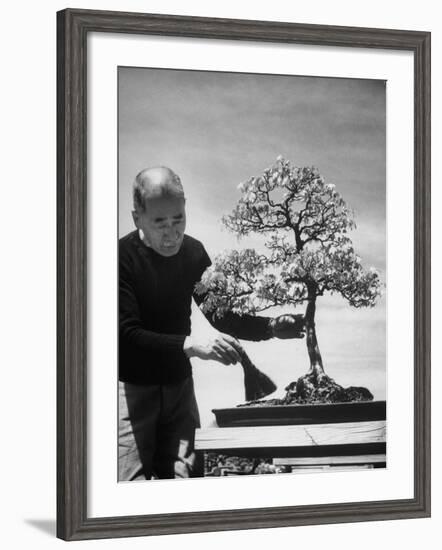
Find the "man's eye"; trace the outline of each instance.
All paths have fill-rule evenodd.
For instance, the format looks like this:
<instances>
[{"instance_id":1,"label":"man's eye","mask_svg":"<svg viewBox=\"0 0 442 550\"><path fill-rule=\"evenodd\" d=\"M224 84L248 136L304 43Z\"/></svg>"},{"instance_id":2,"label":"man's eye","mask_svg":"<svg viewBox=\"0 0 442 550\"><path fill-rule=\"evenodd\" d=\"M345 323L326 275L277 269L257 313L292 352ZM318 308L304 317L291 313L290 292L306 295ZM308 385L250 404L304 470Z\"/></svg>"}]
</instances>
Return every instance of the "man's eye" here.
<instances>
[{"instance_id":1,"label":"man's eye","mask_svg":"<svg viewBox=\"0 0 442 550\"><path fill-rule=\"evenodd\" d=\"M160 230L167 229L169 227L171 227L167 224L159 224L155 227ZM174 226L177 226L183 223L181 222L183 221L175 221L171 224Z\"/></svg>"}]
</instances>

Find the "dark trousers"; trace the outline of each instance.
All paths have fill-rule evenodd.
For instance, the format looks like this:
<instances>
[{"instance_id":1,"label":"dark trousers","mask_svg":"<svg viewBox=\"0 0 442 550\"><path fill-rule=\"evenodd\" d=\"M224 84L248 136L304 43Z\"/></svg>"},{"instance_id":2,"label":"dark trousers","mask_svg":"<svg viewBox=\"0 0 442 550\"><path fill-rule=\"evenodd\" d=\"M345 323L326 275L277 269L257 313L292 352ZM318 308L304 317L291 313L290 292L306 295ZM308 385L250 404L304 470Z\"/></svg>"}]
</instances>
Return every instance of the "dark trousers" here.
<instances>
[{"instance_id":1,"label":"dark trousers","mask_svg":"<svg viewBox=\"0 0 442 550\"><path fill-rule=\"evenodd\" d=\"M203 475L201 460L195 455L194 448L195 429L201 425L194 390L193 379L190 377L179 384L140 386L119 381L119 444L118 481L129 481L156 478L162 479L173 478L199 477Z\"/></svg>"}]
</instances>

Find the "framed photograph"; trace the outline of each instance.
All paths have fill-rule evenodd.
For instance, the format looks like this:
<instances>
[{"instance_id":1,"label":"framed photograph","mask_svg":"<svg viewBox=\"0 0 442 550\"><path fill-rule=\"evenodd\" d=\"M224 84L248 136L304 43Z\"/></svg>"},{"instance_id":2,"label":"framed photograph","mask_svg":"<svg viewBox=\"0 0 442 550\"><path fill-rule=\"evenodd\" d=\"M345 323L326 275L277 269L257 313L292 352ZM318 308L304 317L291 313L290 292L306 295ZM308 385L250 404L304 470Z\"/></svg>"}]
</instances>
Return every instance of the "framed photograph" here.
<instances>
[{"instance_id":1,"label":"framed photograph","mask_svg":"<svg viewBox=\"0 0 442 550\"><path fill-rule=\"evenodd\" d=\"M66 9L57 15L58 227L57 536L69 540L183 533L421 517L430 516L430 33L424 32Z\"/></svg>"}]
</instances>

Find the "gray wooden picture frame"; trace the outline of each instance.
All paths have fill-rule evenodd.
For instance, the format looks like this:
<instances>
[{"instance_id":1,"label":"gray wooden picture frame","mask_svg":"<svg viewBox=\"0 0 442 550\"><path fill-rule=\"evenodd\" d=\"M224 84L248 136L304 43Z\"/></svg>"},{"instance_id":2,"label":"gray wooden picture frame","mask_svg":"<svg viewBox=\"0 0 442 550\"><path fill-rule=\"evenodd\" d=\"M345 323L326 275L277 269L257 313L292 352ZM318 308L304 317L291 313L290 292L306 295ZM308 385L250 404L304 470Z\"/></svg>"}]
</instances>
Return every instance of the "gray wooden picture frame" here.
<instances>
[{"instance_id":1,"label":"gray wooden picture frame","mask_svg":"<svg viewBox=\"0 0 442 550\"><path fill-rule=\"evenodd\" d=\"M57 303L57 537L70 540L215 531L425 517L430 516L430 32L424 32L192 17L68 9L57 13ZM414 495L411 499L181 513L91 518L87 518L87 416L87 215L87 37L89 32L138 34L337 46L412 51L414 56L414 328Z\"/></svg>"}]
</instances>

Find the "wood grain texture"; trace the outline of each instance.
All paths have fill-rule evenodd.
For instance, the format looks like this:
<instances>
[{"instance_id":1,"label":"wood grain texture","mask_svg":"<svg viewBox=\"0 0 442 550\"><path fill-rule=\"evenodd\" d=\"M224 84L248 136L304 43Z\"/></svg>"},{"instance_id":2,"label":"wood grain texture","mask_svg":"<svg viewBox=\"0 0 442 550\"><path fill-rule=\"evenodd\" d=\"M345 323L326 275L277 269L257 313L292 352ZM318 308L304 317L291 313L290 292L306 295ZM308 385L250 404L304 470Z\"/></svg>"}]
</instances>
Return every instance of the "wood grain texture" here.
<instances>
[{"instance_id":1,"label":"wood grain texture","mask_svg":"<svg viewBox=\"0 0 442 550\"><path fill-rule=\"evenodd\" d=\"M371 470L375 468L374 464L355 464L353 465L334 465L304 466L300 467L296 466L292 468L292 474L319 473L351 472L363 470Z\"/></svg>"},{"instance_id":2,"label":"wood grain texture","mask_svg":"<svg viewBox=\"0 0 442 550\"><path fill-rule=\"evenodd\" d=\"M365 402L344 403L283 405L259 407L234 407L222 409L215 409L211 410L215 415L218 427L252 426L267 426L305 424L319 424L345 422L377 420L386 420L386 401L370 401Z\"/></svg>"},{"instance_id":3,"label":"wood grain texture","mask_svg":"<svg viewBox=\"0 0 442 550\"><path fill-rule=\"evenodd\" d=\"M57 353L57 537L70 540L242 529L401 518L426 517L430 512L430 33L423 32L252 21L78 10L65 10L57 14ZM86 210L87 206L87 150L86 101L87 79L87 35L91 31L219 39L225 39L388 49L413 51L415 63L415 148L414 153L415 175L415 352L414 364L415 386L414 498L401 500L334 504L315 506L299 506L136 516L87 518L87 434L86 430L87 368L87 248Z\"/></svg>"},{"instance_id":4,"label":"wood grain texture","mask_svg":"<svg viewBox=\"0 0 442 550\"><path fill-rule=\"evenodd\" d=\"M335 446L380 443L386 442L386 421L376 421L374 422L362 422L306 425L220 428L209 428L196 430L195 445L195 450L215 450L243 448L313 447L334 445Z\"/></svg>"},{"instance_id":5,"label":"wood grain texture","mask_svg":"<svg viewBox=\"0 0 442 550\"><path fill-rule=\"evenodd\" d=\"M320 465L350 465L363 464L386 463L386 454L365 454L367 455L341 456L307 457L293 457L275 458L272 462L276 465L301 466Z\"/></svg>"},{"instance_id":6,"label":"wood grain texture","mask_svg":"<svg viewBox=\"0 0 442 550\"><path fill-rule=\"evenodd\" d=\"M57 106L57 195L57 304L58 310L57 347L57 535L69 540L85 520L86 512L86 487L87 465L86 461L87 343L86 319L87 315L86 239L86 200L87 190L86 167L86 66L85 31L75 18L59 12L57 20Z\"/></svg>"}]
</instances>

